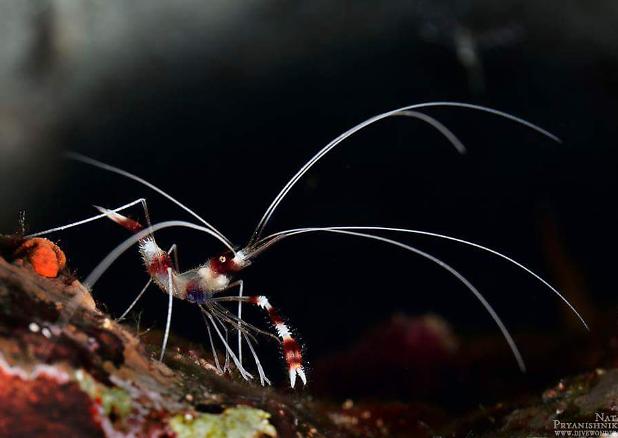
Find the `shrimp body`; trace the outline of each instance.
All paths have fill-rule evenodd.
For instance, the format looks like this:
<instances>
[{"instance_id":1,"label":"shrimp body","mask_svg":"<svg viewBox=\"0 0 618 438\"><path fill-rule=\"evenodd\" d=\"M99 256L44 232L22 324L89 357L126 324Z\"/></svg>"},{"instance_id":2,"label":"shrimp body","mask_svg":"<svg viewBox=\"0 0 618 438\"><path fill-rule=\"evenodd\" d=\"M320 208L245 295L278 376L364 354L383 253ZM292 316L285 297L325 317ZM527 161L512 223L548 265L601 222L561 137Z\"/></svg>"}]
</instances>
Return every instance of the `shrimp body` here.
<instances>
[{"instance_id":1,"label":"shrimp body","mask_svg":"<svg viewBox=\"0 0 618 438\"><path fill-rule=\"evenodd\" d=\"M240 271L250 264L249 257L245 256L245 251L228 251L209 259L202 266L180 273L172 261L169 251L163 250L157 243L153 233L149 231L145 236L138 239L138 248L147 272L159 289L170 297L170 310L173 297L199 305L202 310L210 318L217 316L237 323L239 334L239 356L242 357L240 351L241 340L240 335L245 334L245 339L250 348L258 367L262 383L268 382L252 346L245 333L241 332L243 322L239 316L235 318L221 311L216 305L216 294L229 290L232 286L233 274ZM222 297L221 300L232 300L252 304L266 311L277 333L278 339L282 346L284 358L288 365L288 372L291 386L294 387L297 376L306 384L306 375L303 369L301 347L292 335L291 331L276 310L265 296ZM139 222L124 216L115 211L100 207L96 207L102 214L131 232L143 232L144 228ZM242 359L234 358L243 377L251 376L242 368ZM163 355L167 341L168 330L166 330L162 351ZM228 350L227 341L221 338ZM216 329L214 317L212 323Z\"/></svg>"},{"instance_id":2,"label":"shrimp body","mask_svg":"<svg viewBox=\"0 0 618 438\"><path fill-rule=\"evenodd\" d=\"M246 265L241 253L234 256L222 255L209 259L203 266L181 273L173 265L172 259L169 253L161 248L157 243L154 235L150 234L138 241L138 248L146 270L154 282L164 293L168 293L167 289L169 284L173 284L173 295L177 298L196 302L203 301L197 298L200 291L205 297L228 289L232 280L230 272L238 271ZM141 231L144 227L138 222L111 210L100 207L96 207L109 218L131 232Z\"/></svg>"}]
</instances>

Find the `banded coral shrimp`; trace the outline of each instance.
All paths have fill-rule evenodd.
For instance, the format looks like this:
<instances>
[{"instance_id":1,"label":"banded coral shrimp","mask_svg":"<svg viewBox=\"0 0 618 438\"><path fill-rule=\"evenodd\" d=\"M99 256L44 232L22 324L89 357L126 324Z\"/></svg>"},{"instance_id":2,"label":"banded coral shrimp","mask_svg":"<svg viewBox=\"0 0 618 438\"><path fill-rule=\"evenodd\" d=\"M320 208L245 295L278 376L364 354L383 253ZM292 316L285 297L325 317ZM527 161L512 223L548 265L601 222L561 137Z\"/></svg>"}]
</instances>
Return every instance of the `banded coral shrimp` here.
<instances>
[{"instance_id":1,"label":"banded coral shrimp","mask_svg":"<svg viewBox=\"0 0 618 438\"><path fill-rule=\"evenodd\" d=\"M463 143L445 126L434 118L417 110L430 107L454 107L471 109L503 117L529 128L555 141L561 142L556 136L529 122L504 112L476 105L453 102L430 102L403 107L377 115L362 122L332 140L303 165L284 186L265 211L251 237L244 246L237 247L216 228L191 209L164 191L138 176L124 170L78 154L70 153L68 158L129 178L146 186L163 196L197 219L201 224L177 220L163 222L152 225L145 199L141 198L114 209L98 207L101 214L34 234L30 238L73 227L104 218L110 219L134 233L106 256L83 282L91 290L100 277L124 252L137 243L150 279L119 319L124 318L144 294L149 285L154 282L169 297L165 330L159 359L163 360L169 336L174 298L194 303L200 310L205 323L216 367L223 372L230 369L229 360L233 362L243 378L247 380L254 378L243 366L243 342L249 348L262 385L270 383L264 371L255 348L256 336L261 335L276 339L281 344L288 371L291 387L295 386L297 377L307 384L302 351L291 330L265 295L244 295L244 282L236 276L265 250L286 238L307 233L331 233L373 240L400 248L418 255L438 265L460 281L478 299L500 330L521 370L526 370L523 358L512 336L492 306L470 281L450 265L436 257L415 247L375 233L402 233L432 237L470 246L500 257L532 276L560 298L588 329L586 322L569 301L554 287L532 270L507 255L483 245L448 235L415 229L374 226L345 226L313 227L284 230L265 236L264 232L278 206L297 182L322 158L351 135L374 123L389 117L402 116L415 118L429 124L448 139L459 153L466 152ZM175 244L167 252L158 246L154 233L171 227L183 227L203 232L217 239L226 249L196 268L182 272L172 258L178 252ZM242 303L254 305L266 311L275 330L276 335L244 321L242 315ZM146 225L118 213L139 204L143 206ZM213 332L225 349L225 363L221 366L216 351ZM229 331L237 332L237 352L230 346ZM236 315L223 306L225 302L238 304ZM238 295L222 294L238 287Z\"/></svg>"}]
</instances>

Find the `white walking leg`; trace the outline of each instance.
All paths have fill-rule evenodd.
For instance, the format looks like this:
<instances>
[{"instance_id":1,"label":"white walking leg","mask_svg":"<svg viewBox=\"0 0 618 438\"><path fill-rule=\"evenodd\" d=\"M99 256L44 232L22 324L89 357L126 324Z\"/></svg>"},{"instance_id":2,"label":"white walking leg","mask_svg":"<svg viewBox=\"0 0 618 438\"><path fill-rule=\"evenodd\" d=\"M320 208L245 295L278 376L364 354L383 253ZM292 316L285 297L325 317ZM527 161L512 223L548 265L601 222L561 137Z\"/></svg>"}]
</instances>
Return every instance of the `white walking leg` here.
<instances>
[{"instance_id":1,"label":"white walking leg","mask_svg":"<svg viewBox=\"0 0 618 438\"><path fill-rule=\"evenodd\" d=\"M167 289L169 299L168 302L168 309L166 325L159 361L162 361L164 356L166 347L168 340L171 323L172 312L173 300L173 285L172 268L168 267L167 271L168 275L168 291Z\"/></svg>"},{"instance_id":2,"label":"white walking leg","mask_svg":"<svg viewBox=\"0 0 618 438\"><path fill-rule=\"evenodd\" d=\"M237 356L236 356L226 340L221 333L213 317L206 309L202 307L202 310L211 322L216 331L226 350L229 354L236 365L241 375L245 380L249 380L253 378L253 376L245 370L238 360Z\"/></svg>"},{"instance_id":3,"label":"white walking leg","mask_svg":"<svg viewBox=\"0 0 618 438\"><path fill-rule=\"evenodd\" d=\"M239 301L238 304L238 355L240 363L242 364L242 326L241 328L242 322L242 301ZM239 297L243 296L244 283L243 280L239 280Z\"/></svg>"}]
</instances>

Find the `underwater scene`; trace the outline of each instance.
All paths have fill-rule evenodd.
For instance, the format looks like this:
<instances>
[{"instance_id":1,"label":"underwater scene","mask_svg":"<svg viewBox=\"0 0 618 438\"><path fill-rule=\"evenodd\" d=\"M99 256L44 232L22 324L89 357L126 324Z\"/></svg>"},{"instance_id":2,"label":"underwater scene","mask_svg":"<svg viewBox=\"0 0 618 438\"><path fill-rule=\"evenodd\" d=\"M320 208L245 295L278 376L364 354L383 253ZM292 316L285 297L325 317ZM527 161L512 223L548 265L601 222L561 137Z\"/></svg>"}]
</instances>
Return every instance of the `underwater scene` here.
<instances>
[{"instance_id":1,"label":"underwater scene","mask_svg":"<svg viewBox=\"0 0 618 438\"><path fill-rule=\"evenodd\" d=\"M347 437L378 438L618 436L618 301L615 277L618 170L618 4L611 1L526 2L517 0L301 1L28 1L0 2L0 437Z\"/></svg>"}]
</instances>

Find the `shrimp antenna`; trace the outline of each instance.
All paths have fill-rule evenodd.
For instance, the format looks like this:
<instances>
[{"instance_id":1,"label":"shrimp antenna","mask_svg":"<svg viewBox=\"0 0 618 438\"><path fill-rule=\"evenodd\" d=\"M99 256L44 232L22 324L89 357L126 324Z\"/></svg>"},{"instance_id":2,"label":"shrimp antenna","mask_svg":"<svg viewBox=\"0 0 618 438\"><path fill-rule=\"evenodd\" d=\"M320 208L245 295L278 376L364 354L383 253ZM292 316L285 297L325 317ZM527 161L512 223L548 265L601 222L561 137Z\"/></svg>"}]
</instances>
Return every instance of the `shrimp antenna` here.
<instances>
[{"instance_id":1,"label":"shrimp antenna","mask_svg":"<svg viewBox=\"0 0 618 438\"><path fill-rule=\"evenodd\" d=\"M389 227L369 226L343 226L339 227L321 227L292 229L279 232L270 235L262 239L257 243L247 253L247 257L253 257L281 239L295 235L309 232L332 231L336 230L340 231L351 230L370 231L368 230L410 233L448 240L474 247L490 253L508 261L529 274L535 278L548 288L562 300L578 318L586 329L590 330L588 325L584 319L571 303L567 300L565 296L549 283L540 276L530 269L508 256L490 248L470 241L442 234L419 230Z\"/></svg>"},{"instance_id":2,"label":"shrimp antenna","mask_svg":"<svg viewBox=\"0 0 618 438\"><path fill-rule=\"evenodd\" d=\"M470 281L454 268L442 260L417 248L398 241L375 235L347 230L342 227L329 227L327 228L308 228L284 231L276 234L276 236L268 236L262 240L277 240L297 234L308 232L327 232L348 235L375 240L388 244L396 246L412 252L425 258L436 264L450 273L466 286L481 303L498 327L506 341L514 356L519 368L522 372L526 371L525 363L521 354L515 342L510 333L492 306Z\"/></svg>"},{"instance_id":3,"label":"shrimp antenna","mask_svg":"<svg viewBox=\"0 0 618 438\"><path fill-rule=\"evenodd\" d=\"M289 181L282 189L269 206L260 220L248 245L256 242L261 236L265 228L272 216L275 210L290 190L307 171L318 161L331 150L344 140L359 131L376 122L389 117L406 115L418 118L432 124L435 127L440 130L439 125L429 122L426 118L418 117L419 112L409 111L421 108L436 107L454 107L471 109L492 114L510 120L527 127L561 144L561 140L556 136L542 128L516 116L494 109L482 106L471 104L455 102L430 102L407 106L377 115L366 120L340 135L325 146L308 161ZM441 132L446 135L443 129Z\"/></svg>"},{"instance_id":4,"label":"shrimp antenna","mask_svg":"<svg viewBox=\"0 0 618 438\"><path fill-rule=\"evenodd\" d=\"M161 189L140 177L122 169L116 167L91 158L75 152L67 152L66 156L70 159L84 163L98 168L107 171L121 175L138 182L148 187L174 203L193 216L209 228L228 246L232 246L231 241L212 225L191 209Z\"/></svg>"},{"instance_id":5,"label":"shrimp antenna","mask_svg":"<svg viewBox=\"0 0 618 438\"><path fill-rule=\"evenodd\" d=\"M360 233L351 231L339 230L331 230L329 231L339 233L366 238L379 241L406 249L430 260L449 272L467 287L482 304L496 324L501 332L511 350L521 372L526 372L526 366L522 356L515 342L510 333L494 309L473 284L460 273L450 265L434 256L409 245L390 239L365 233Z\"/></svg>"}]
</instances>

